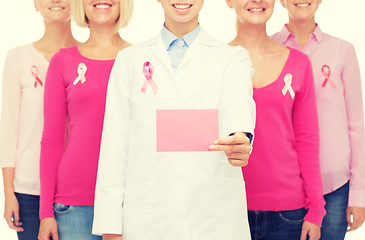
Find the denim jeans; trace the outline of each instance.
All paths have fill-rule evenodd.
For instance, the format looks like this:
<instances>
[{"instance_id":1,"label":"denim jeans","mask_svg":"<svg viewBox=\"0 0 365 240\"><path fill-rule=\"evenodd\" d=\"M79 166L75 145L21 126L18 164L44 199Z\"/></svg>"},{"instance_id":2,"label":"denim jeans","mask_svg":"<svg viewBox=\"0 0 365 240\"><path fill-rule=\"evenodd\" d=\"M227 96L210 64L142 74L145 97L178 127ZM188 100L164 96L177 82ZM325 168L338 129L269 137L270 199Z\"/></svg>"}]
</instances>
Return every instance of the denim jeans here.
<instances>
[{"instance_id":1,"label":"denim jeans","mask_svg":"<svg viewBox=\"0 0 365 240\"><path fill-rule=\"evenodd\" d=\"M100 240L103 238L100 236L92 235L92 227L94 211L94 206L73 206L56 203L55 202L54 207L55 217L57 222L58 228L59 240Z\"/></svg>"},{"instance_id":2,"label":"denim jeans","mask_svg":"<svg viewBox=\"0 0 365 240\"><path fill-rule=\"evenodd\" d=\"M248 211L248 216L250 227L251 236L252 240L299 240L301 234L303 219L307 212L304 208L299 209L284 211Z\"/></svg>"},{"instance_id":3,"label":"denim jeans","mask_svg":"<svg viewBox=\"0 0 365 240\"><path fill-rule=\"evenodd\" d=\"M25 230L22 232L17 232L18 238L20 240L37 240L38 238L38 233L40 224L39 213L39 196L24 194L19 193L15 193L16 196L19 204L19 215L20 221L22 224L22 228Z\"/></svg>"},{"instance_id":4,"label":"denim jeans","mask_svg":"<svg viewBox=\"0 0 365 240\"><path fill-rule=\"evenodd\" d=\"M347 228L346 212L348 204L349 186L349 181L347 183L335 191L328 194L324 195L324 198L326 202L325 208L327 212L323 220L321 231L321 240L344 240Z\"/></svg>"}]
</instances>

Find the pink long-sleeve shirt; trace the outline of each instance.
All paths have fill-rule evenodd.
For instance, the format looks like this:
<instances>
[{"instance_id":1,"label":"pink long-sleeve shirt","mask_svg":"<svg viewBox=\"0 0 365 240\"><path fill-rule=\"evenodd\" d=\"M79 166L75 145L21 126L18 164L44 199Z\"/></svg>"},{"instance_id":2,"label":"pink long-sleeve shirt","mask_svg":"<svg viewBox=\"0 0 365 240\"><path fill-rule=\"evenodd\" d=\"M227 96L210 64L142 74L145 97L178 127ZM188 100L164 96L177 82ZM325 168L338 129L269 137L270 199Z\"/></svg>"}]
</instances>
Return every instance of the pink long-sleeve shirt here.
<instances>
[{"instance_id":1,"label":"pink long-sleeve shirt","mask_svg":"<svg viewBox=\"0 0 365 240\"><path fill-rule=\"evenodd\" d=\"M276 211L292 210L304 207L308 210L304 220L320 225L325 214L318 153L319 149L319 138L312 70L310 62L307 56L296 50L290 48L290 54L280 75L274 82L261 88L254 88L253 96L256 103L256 116L255 139L253 143L253 149L248 166L242 168L246 184L248 210Z\"/></svg>"},{"instance_id":2,"label":"pink long-sleeve shirt","mask_svg":"<svg viewBox=\"0 0 365 240\"><path fill-rule=\"evenodd\" d=\"M32 43L27 45L18 47L9 51L5 63L3 75L1 116L0 129L0 168L15 168L15 172L13 184L15 192L33 195L40 195L39 173L40 145L43 127L43 104L44 82L48 66L48 62L42 53L36 50Z\"/></svg>"},{"instance_id":3,"label":"pink long-sleeve shirt","mask_svg":"<svg viewBox=\"0 0 365 240\"><path fill-rule=\"evenodd\" d=\"M41 182L40 218L53 217L53 206L54 202L70 205L93 205L101 137L105 106L106 93L109 76L114 60L95 60L86 58L79 53L77 46L62 49L54 55L50 63L46 79L44 98L44 127L41 145L40 174ZM67 141L65 145L66 134L67 132Z\"/></svg>"},{"instance_id":4,"label":"pink long-sleeve shirt","mask_svg":"<svg viewBox=\"0 0 365 240\"><path fill-rule=\"evenodd\" d=\"M365 207L365 152L364 129L364 115L360 71L354 47L346 41L336 38L322 32L318 25L310 36L309 41L302 50L294 35L289 32L285 25L281 31L273 36L272 39L282 44L302 51L308 55L311 61L313 68L320 135L320 159L321 171L323 182L324 194L330 193L350 181L349 206Z\"/></svg>"}]
</instances>

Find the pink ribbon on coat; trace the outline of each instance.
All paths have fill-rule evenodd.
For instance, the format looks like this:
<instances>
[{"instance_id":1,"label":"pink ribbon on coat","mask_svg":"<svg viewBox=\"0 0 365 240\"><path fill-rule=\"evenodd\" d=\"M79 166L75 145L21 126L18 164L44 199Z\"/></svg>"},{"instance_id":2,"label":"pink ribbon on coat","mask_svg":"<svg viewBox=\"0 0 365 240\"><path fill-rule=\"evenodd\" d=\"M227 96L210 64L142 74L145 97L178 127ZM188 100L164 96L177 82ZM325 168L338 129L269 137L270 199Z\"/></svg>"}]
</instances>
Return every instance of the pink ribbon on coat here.
<instances>
[{"instance_id":1,"label":"pink ribbon on coat","mask_svg":"<svg viewBox=\"0 0 365 240\"><path fill-rule=\"evenodd\" d=\"M42 86L43 86L43 82L40 80L39 75L39 71L37 67L36 66L32 66L31 68L31 72L33 76L35 79L34 87L36 88L38 83Z\"/></svg>"},{"instance_id":2,"label":"pink ribbon on coat","mask_svg":"<svg viewBox=\"0 0 365 240\"><path fill-rule=\"evenodd\" d=\"M335 88L337 87L335 83L334 83L330 77L331 73L330 68L328 65L323 65L321 70L323 75L325 78L325 79L322 84L322 88L323 86L324 88L327 83L327 82L331 82L329 83Z\"/></svg>"},{"instance_id":3,"label":"pink ribbon on coat","mask_svg":"<svg viewBox=\"0 0 365 240\"><path fill-rule=\"evenodd\" d=\"M153 72L153 67L151 63L149 62L145 62L143 66L143 73L146 78L145 82L144 83L142 89L142 91L145 95L148 85L150 85L155 95L156 95L158 88L156 84L152 78Z\"/></svg>"}]
</instances>

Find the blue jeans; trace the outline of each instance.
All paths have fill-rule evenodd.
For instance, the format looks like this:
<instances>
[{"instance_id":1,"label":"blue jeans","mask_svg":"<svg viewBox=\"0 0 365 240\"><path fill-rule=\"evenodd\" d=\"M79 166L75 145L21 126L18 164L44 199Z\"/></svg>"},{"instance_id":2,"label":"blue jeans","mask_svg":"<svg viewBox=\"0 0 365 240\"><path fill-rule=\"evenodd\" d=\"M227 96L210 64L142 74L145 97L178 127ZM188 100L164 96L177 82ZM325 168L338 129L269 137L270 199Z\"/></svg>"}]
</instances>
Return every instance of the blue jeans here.
<instances>
[{"instance_id":1,"label":"blue jeans","mask_svg":"<svg viewBox=\"0 0 365 240\"><path fill-rule=\"evenodd\" d=\"M323 220L321 231L321 240L344 240L348 224L346 218L346 212L348 204L349 186L349 182L344 185L335 191L328 194L324 195L324 198L326 202L325 208L327 212Z\"/></svg>"},{"instance_id":2,"label":"blue jeans","mask_svg":"<svg viewBox=\"0 0 365 240\"><path fill-rule=\"evenodd\" d=\"M20 240L37 240L38 238L38 233L40 224L39 213L39 196L24 194L19 193L15 193L15 195L18 201L19 205L19 215L20 221L22 224L22 228L25 230L22 232L17 232L18 238Z\"/></svg>"},{"instance_id":3,"label":"blue jeans","mask_svg":"<svg viewBox=\"0 0 365 240\"><path fill-rule=\"evenodd\" d=\"M303 207L301 209L285 211L248 211L248 216L250 228L251 236L252 240L299 240L301 234L303 219L307 212Z\"/></svg>"},{"instance_id":4,"label":"blue jeans","mask_svg":"<svg viewBox=\"0 0 365 240\"><path fill-rule=\"evenodd\" d=\"M57 222L58 228L59 240L100 240L103 238L100 236L92 235L92 227L94 211L94 206L72 206L56 203L54 205L55 218Z\"/></svg>"}]
</instances>

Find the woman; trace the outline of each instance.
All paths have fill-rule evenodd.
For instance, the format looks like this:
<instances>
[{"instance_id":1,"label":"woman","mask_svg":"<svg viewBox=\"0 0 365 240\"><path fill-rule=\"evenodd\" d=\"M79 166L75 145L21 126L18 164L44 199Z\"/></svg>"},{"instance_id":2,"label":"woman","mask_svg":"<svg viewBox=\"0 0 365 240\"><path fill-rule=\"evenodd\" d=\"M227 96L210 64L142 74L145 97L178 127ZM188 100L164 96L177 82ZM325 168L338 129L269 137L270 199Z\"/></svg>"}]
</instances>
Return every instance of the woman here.
<instances>
[{"instance_id":1,"label":"woman","mask_svg":"<svg viewBox=\"0 0 365 240\"><path fill-rule=\"evenodd\" d=\"M280 32L274 35L272 39L279 43L302 51L308 55L312 63L316 96L316 102L318 111L319 129L321 142L320 147L320 162L327 213L324 218L321 231L322 235L321 239L328 239L333 240L344 239L347 228L351 231L360 227L365 219L365 159L363 107L362 103L361 82L359 67L354 47L346 41L336 38L322 32L320 28L315 21L315 14L322 0L312 0L298 4L293 0L281 0L281 4L289 11L289 23L284 26Z\"/></svg>"},{"instance_id":2,"label":"woman","mask_svg":"<svg viewBox=\"0 0 365 240\"><path fill-rule=\"evenodd\" d=\"M248 166L242 168L246 185L249 220L252 239L273 239L277 240L298 239L305 240L309 236L310 240L319 239L321 222L325 213L322 192L318 155L319 141L316 109L311 66L308 57L296 50L286 48L270 40L266 32L266 24L273 12L275 0L226 0L229 7L233 8L237 15L237 35L230 45L240 45L247 49L251 58L255 72L253 77L254 97L256 104L257 114L253 149Z\"/></svg>"},{"instance_id":3,"label":"woman","mask_svg":"<svg viewBox=\"0 0 365 240\"><path fill-rule=\"evenodd\" d=\"M72 35L70 24L70 0L55 1L49 0L35 0L35 7L40 13L44 21L45 30L42 38L35 42L11 50L8 54L4 69L2 101L2 111L0 127L0 163L3 173L5 200L5 206L4 217L9 227L17 231L18 239L37 239L39 227L39 203L40 187L39 172L40 144L43 127L43 98L45 78L50 59L60 48L72 46L78 44Z\"/></svg>"},{"instance_id":4,"label":"woman","mask_svg":"<svg viewBox=\"0 0 365 240\"><path fill-rule=\"evenodd\" d=\"M44 121L44 128L42 140L40 171L41 183L40 215L41 221L39 239L44 240L49 238L65 240L102 239L91 234L93 215L94 194L103 121L107 86L111 69L118 51L131 45L121 38L118 32L119 28L126 26L131 16L133 5L132 0L93 1L89 0L74 0L71 4L72 15L78 25L90 28L90 37L85 43L70 48L62 49L52 59L47 76L47 84L45 88ZM67 121L69 128L67 144L64 144Z\"/></svg>"}]
</instances>

